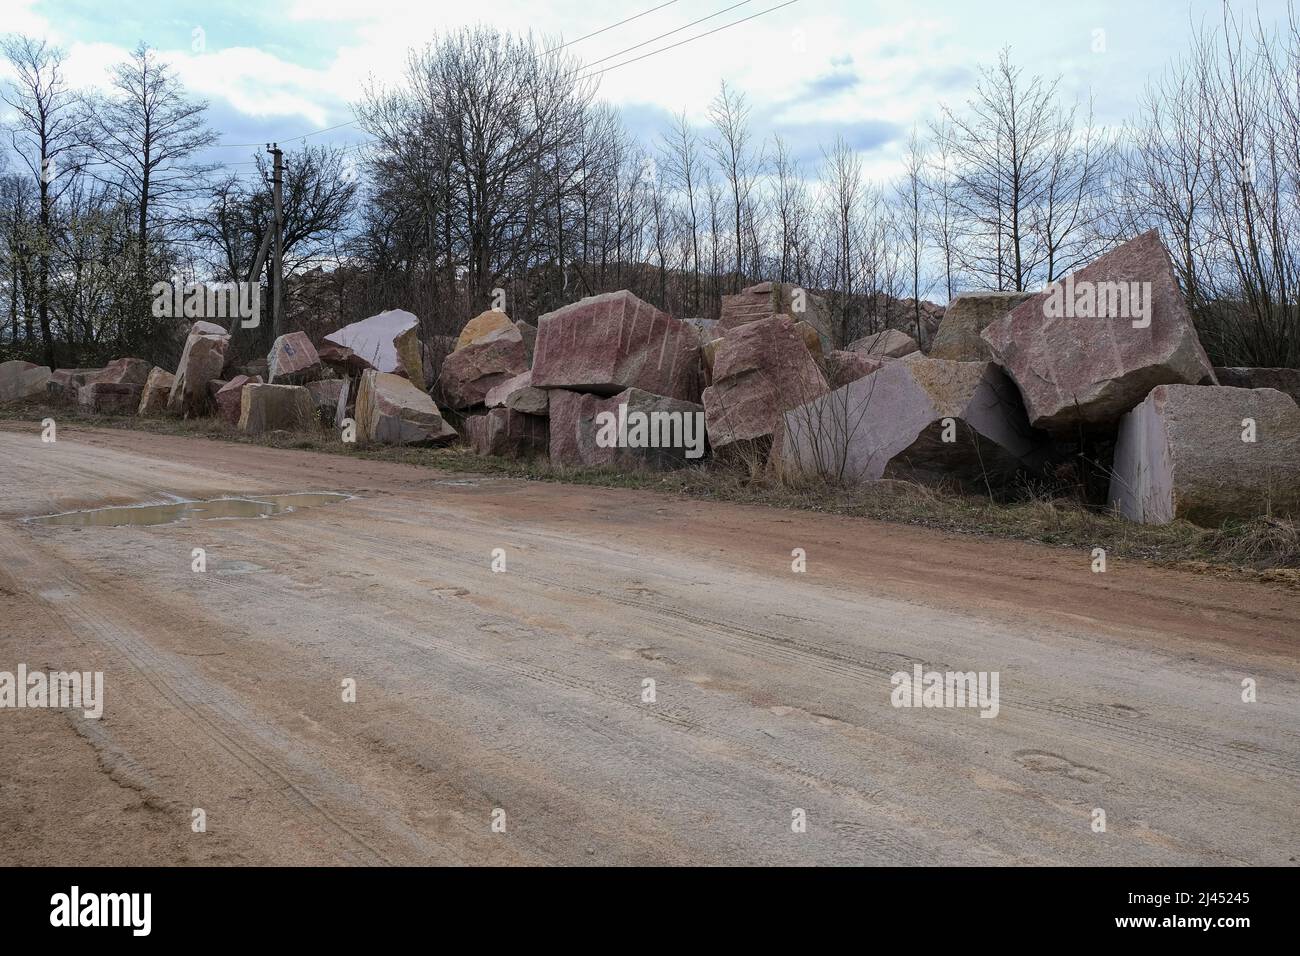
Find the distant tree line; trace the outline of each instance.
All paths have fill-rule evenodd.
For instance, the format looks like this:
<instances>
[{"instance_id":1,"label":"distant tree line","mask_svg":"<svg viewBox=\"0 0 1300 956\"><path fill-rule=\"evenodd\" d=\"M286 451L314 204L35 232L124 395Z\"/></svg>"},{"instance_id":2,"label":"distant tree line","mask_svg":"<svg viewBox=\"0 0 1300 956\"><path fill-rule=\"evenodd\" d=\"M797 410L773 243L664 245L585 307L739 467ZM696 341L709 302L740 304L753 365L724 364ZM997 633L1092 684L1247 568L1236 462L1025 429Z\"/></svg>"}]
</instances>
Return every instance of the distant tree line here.
<instances>
[{"instance_id":1,"label":"distant tree line","mask_svg":"<svg viewBox=\"0 0 1300 956\"><path fill-rule=\"evenodd\" d=\"M1300 365L1300 28L1293 13L1281 28L1239 20L1226 6L1221 24L1195 28L1190 50L1151 81L1124 129L1100 127L1089 103L1068 102L1057 79L1025 74L1007 51L981 72L969 102L943 105L934 123L911 131L895 181L870 182L860 154L842 137L820 147L820 161L806 169L788 139L757 135L745 94L724 84L709 101L707 125L695 126L683 111L650 142L632 137L579 59L532 39L481 26L448 33L409 54L401 84L365 90L353 108L366 145L287 150L285 260L290 325L319 332L390 307L419 314L429 335L451 334L503 289L511 316L530 319L586 295L623 287L677 316L717 317L722 296L766 278L793 283L826 295L842 343L890 325L927 337L922 299L945 301L963 290L1036 290L1149 227L1161 230L1209 351L1218 364ZM248 279L271 216L268 157L258 152L241 173L199 161L218 140L205 119L206 104L187 95L168 65L143 44L91 95L67 86L61 52L41 40L10 36L2 47L16 77L3 95L11 111L12 160L0 172L0 358L23 356L52 365L94 364L125 353L167 362L178 344L150 313L149 290L159 279ZM265 327L241 343L250 354L267 346Z\"/></svg>"}]
</instances>

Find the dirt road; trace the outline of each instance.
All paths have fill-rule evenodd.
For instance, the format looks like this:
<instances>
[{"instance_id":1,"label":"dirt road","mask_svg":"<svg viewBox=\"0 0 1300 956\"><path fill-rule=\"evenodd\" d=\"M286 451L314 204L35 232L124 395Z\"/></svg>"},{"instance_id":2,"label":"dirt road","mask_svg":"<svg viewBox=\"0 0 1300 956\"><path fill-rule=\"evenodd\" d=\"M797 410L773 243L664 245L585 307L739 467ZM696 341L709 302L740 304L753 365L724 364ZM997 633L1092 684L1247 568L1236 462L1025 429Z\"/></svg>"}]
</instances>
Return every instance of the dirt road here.
<instances>
[{"instance_id":1,"label":"dirt road","mask_svg":"<svg viewBox=\"0 0 1300 956\"><path fill-rule=\"evenodd\" d=\"M1104 574L1090 573L1091 555L848 519L615 490L453 476L415 467L123 431L65 430L54 445L42 444L34 425L0 428L0 668L102 670L106 705L99 721L61 710L0 709L0 853L6 863L399 863L1294 864L1300 853L1300 594L1115 561ZM33 526L20 518L81 508L229 494L342 491L356 498L272 517L119 528ZM997 717L973 708L894 708L891 674L924 670L998 672ZM192 571L192 549L206 549L206 572ZM1258 702L1241 701L1245 678L1256 681ZM806 573L791 571L795 548L806 551ZM204 810L206 832L193 832L194 809Z\"/></svg>"}]
</instances>

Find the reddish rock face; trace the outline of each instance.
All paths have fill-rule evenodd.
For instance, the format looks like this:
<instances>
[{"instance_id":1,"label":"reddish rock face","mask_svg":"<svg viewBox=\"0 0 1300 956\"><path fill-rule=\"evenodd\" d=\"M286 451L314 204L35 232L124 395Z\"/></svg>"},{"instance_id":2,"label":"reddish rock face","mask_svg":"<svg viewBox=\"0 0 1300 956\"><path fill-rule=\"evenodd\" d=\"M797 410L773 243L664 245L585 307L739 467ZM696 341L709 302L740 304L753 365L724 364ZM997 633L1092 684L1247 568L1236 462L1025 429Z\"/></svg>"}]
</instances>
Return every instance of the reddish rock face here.
<instances>
[{"instance_id":1,"label":"reddish rock face","mask_svg":"<svg viewBox=\"0 0 1300 956\"><path fill-rule=\"evenodd\" d=\"M1030 428L1016 387L996 365L921 359L889 362L879 370L785 414L779 468L785 478L817 477L853 485L885 478L927 481L940 480L984 490L986 481L1001 485L1022 466L1034 466L1042 437Z\"/></svg>"},{"instance_id":2,"label":"reddish rock face","mask_svg":"<svg viewBox=\"0 0 1300 956\"><path fill-rule=\"evenodd\" d=\"M139 358L124 357L112 361L101 370L86 377L85 385L93 382L102 383L145 385L152 369L151 364Z\"/></svg>"},{"instance_id":3,"label":"reddish rock face","mask_svg":"<svg viewBox=\"0 0 1300 956\"><path fill-rule=\"evenodd\" d=\"M168 411L186 417L206 414L213 407L208 384L221 375L230 338L219 327L207 322L197 322L192 326L179 362L168 404Z\"/></svg>"},{"instance_id":4,"label":"reddish rock face","mask_svg":"<svg viewBox=\"0 0 1300 956\"><path fill-rule=\"evenodd\" d=\"M363 441L407 445L444 443L456 437L457 432L443 420L440 410L429 395L404 377L368 370L362 374L356 400L357 435Z\"/></svg>"},{"instance_id":5,"label":"reddish rock face","mask_svg":"<svg viewBox=\"0 0 1300 956\"><path fill-rule=\"evenodd\" d=\"M920 350L916 340L905 333L895 329L888 330L859 339L847 346L847 351L856 352L877 359L887 359L900 358Z\"/></svg>"},{"instance_id":6,"label":"reddish rock face","mask_svg":"<svg viewBox=\"0 0 1300 956\"><path fill-rule=\"evenodd\" d=\"M1153 387L1162 384L1215 383L1212 368L1195 332L1168 255L1154 229L1121 246L1047 290L1032 297L986 328L981 336L1021 390L1032 424L1050 430L1065 430L1080 426L1109 426L1144 399Z\"/></svg>"},{"instance_id":7,"label":"reddish rock face","mask_svg":"<svg viewBox=\"0 0 1300 956\"><path fill-rule=\"evenodd\" d=\"M884 367L885 361L859 352L836 350L828 353L823 363L828 386L832 389L837 389Z\"/></svg>"},{"instance_id":8,"label":"reddish rock face","mask_svg":"<svg viewBox=\"0 0 1300 956\"><path fill-rule=\"evenodd\" d=\"M520 413L505 407L495 407L484 414L467 417L465 421L467 434L471 445L476 454L521 459L544 457L548 454L548 423L546 418Z\"/></svg>"},{"instance_id":9,"label":"reddish rock face","mask_svg":"<svg viewBox=\"0 0 1300 956\"><path fill-rule=\"evenodd\" d=\"M139 415L159 414L165 411L171 390L174 384L174 375L159 367L153 367L144 385L137 411Z\"/></svg>"},{"instance_id":10,"label":"reddish rock face","mask_svg":"<svg viewBox=\"0 0 1300 956\"><path fill-rule=\"evenodd\" d=\"M703 374L698 333L693 327L664 313L624 290L590 297L540 317L534 353L532 385L539 387L560 388L611 395L632 387L656 394L687 401L699 401Z\"/></svg>"},{"instance_id":11,"label":"reddish rock face","mask_svg":"<svg viewBox=\"0 0 1300 956\"><path fill-rule=\"evenodd\" d=\"M444 359L436 389L448 406L459 409L470 408L483 404L490 390L529 370L523 340L517 328L508 323L504 327L485 337L480 341L457 349Z\"/></svg>"},{"instance_id":12,"label":"reddish rock face","mask_svg":"<svg viewBox=\"0 0 1300 956\"><path fill-rule=\"evenodd\" d=\"M139 406L144 385L137 384L106 382L94 382L82 386L79 392L79 405L83 411L101 414L117 414L124 415L135 414Z\"/></svg>"},{"instance_id":13,"label":"reddish rock face","mask_svg":"<svg viewBox=\"0 0 1300 956\"><path fill-rule=\"evenodd\" d=\"M772 436L778 428L784 411L814 399L828 391L827 383L808 350L801 334L788 316L773 316L732 328L718 344L714 359L713 384L702 393L710 442L716 449L737 442Z\"/></svg>"},{"instance_id":14,"label":"reddish rock face","mask_svg":"<svg viewBox=\"0 0 1300 956\"><path fill-rule=\"evenodd\" d=\"M762 282L733 295L722 295L721 300L721 313L717 328L717 334L725 334L727 330L773 315L786 315L797 321L806 321L820 341L822 350L827 352L835 337L828 307L823 299L793 285L776 282Z\"/></svg>"},{"instance_id":15,"label":"reddish rock face","mask_svg":"<svg viewBox=\"0 0 1300 956\"><path fill-rule=\"evenodd\" d=\"M306 333L297 331L279 337L274 342L268 356L268 382L272 384L304 384L319 377L323 371L320 357Z\"/></svg>"},{"instance_id":16,"label":"reddish rock face","mask_svg":"<svg viewBox=\"0 0 1300 956\"><path fill-rule=\"evenodd\" d=\"M219 389L215 397L218 415L232 426L238 424L242 408L242 391L244 386L248 384L261 384L260 377L243 375L239 375L229 381Z\"/></svg>"},{"instance_id":17,"label":"reddish rock face","mask_svg":"<svg viewBox=\"0 0 1300 956\"><path fill-rule=\"evenodd\" d=\"M633 389L608 397L556 389L550 392L549 446L551 463L569 467L615 466L660 469L677 467L699 459L705 449L703 406ZM607 422L628 422L628 428L621 430L626 441L607 442L619 430L600 432ZM647 424L642 435L633 431L639 419Z\"/></svg>"}]
</instances>

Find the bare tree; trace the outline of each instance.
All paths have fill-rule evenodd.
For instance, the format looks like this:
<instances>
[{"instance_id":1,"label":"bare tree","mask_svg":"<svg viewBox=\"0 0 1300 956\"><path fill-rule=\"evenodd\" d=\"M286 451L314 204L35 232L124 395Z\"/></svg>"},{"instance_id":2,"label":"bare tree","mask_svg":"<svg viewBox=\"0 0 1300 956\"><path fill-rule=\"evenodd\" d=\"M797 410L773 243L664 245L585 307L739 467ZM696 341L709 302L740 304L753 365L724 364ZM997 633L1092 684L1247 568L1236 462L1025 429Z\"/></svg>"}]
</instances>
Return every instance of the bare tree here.
<instances>
[{"instance_id":1,"label":"bare tree","mask_svg":"<svg viewBox=\"0 0 1300 956\"><path fill-rule=\"evenodd\" d=\"M735 270L733 281L733 292L739 292L744 280L744 235L743 221L750 201L754 183L755 158L750 147L751 135L749 124L750 109L743 94L729 89L724 81L710 106L709 115L717 136L709 142L709 147L730 188L734 220Z\"/></svg>"},{"instance_id":2,"label":"bare tree","mask_svg":"<svg viewBox=\"0 0 1300 956\"><path fill-rule=\"evenodd\" d=\"M12 146L37 184L37 227L31 237L36 259L36 306L46 364L57 365L51 321L50 292L54 207L63 191L69 187L84 159L82 151L84 117L78 108L78 100L63 74L63 52L44 41L20 35L7 37L0 45L15 74L3 98L18 116L11 130Z\"/></svg>"},{"instance_id":3,"label":"bare tree","mask_svg":"<svg viewBox=\"0 0 1300 956\"><path fill-rule=\"evenodd\" d=\"M120 188L135 213L136 279L142 297L150 285L147 267L151 234L161 236L182 217L188 203L200 193L204 178L214 167L194 162L195 153L216 141L216 135L204 122L207 103L190 99L168 65L159 59L155 51L141 42L126 61L111 70L110 92L88 102L83 128L94 150L97 177Z\"/></svg>"}]
</instances>

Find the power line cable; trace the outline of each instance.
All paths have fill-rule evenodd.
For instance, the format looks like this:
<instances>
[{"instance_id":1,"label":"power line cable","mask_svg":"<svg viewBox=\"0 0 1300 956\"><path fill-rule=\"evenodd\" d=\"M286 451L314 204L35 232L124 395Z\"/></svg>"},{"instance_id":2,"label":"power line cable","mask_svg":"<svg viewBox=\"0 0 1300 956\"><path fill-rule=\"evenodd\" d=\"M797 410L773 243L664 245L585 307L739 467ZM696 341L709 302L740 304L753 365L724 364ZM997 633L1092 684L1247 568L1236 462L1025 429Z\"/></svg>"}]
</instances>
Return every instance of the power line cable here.
<instances>
[{"instance_id":1,"label":"power line cable","mask_svg":"<svg viewBox=\"0 0 1300 956\"><path fill-rule=\"evenodd\" d=\"M671 5L677 2L677 0L670 0L652 8L593 32L545 51L543 55L553 53L590 38L601 34Z\"/></svg>"},{"instance_id":2,"label":"power line cable","mask_svg":"<svg viewBox=\"0 0 1300 956\"><path fill-rule=\"evenodd\" d=\"M621 62L593 73L584 74L583 78L598 76L618 68L628 65L733 27L789 6L800 0L786 0L786 2L705 32L685 39L626 61Z\"/></svg>"},{"instance_id":3,"label":"power line cable","mask_svg":"<svg viewBox=\"0 0 1300 956\"><path fill-rule=\"evenodd\" d=\"M662 34L595 61L588 63L573 71L573 73L579 73L592 67L672 35L716 17L753 1L751 0L741 0L739 2Z\"/></svg>"}]
</instances>

